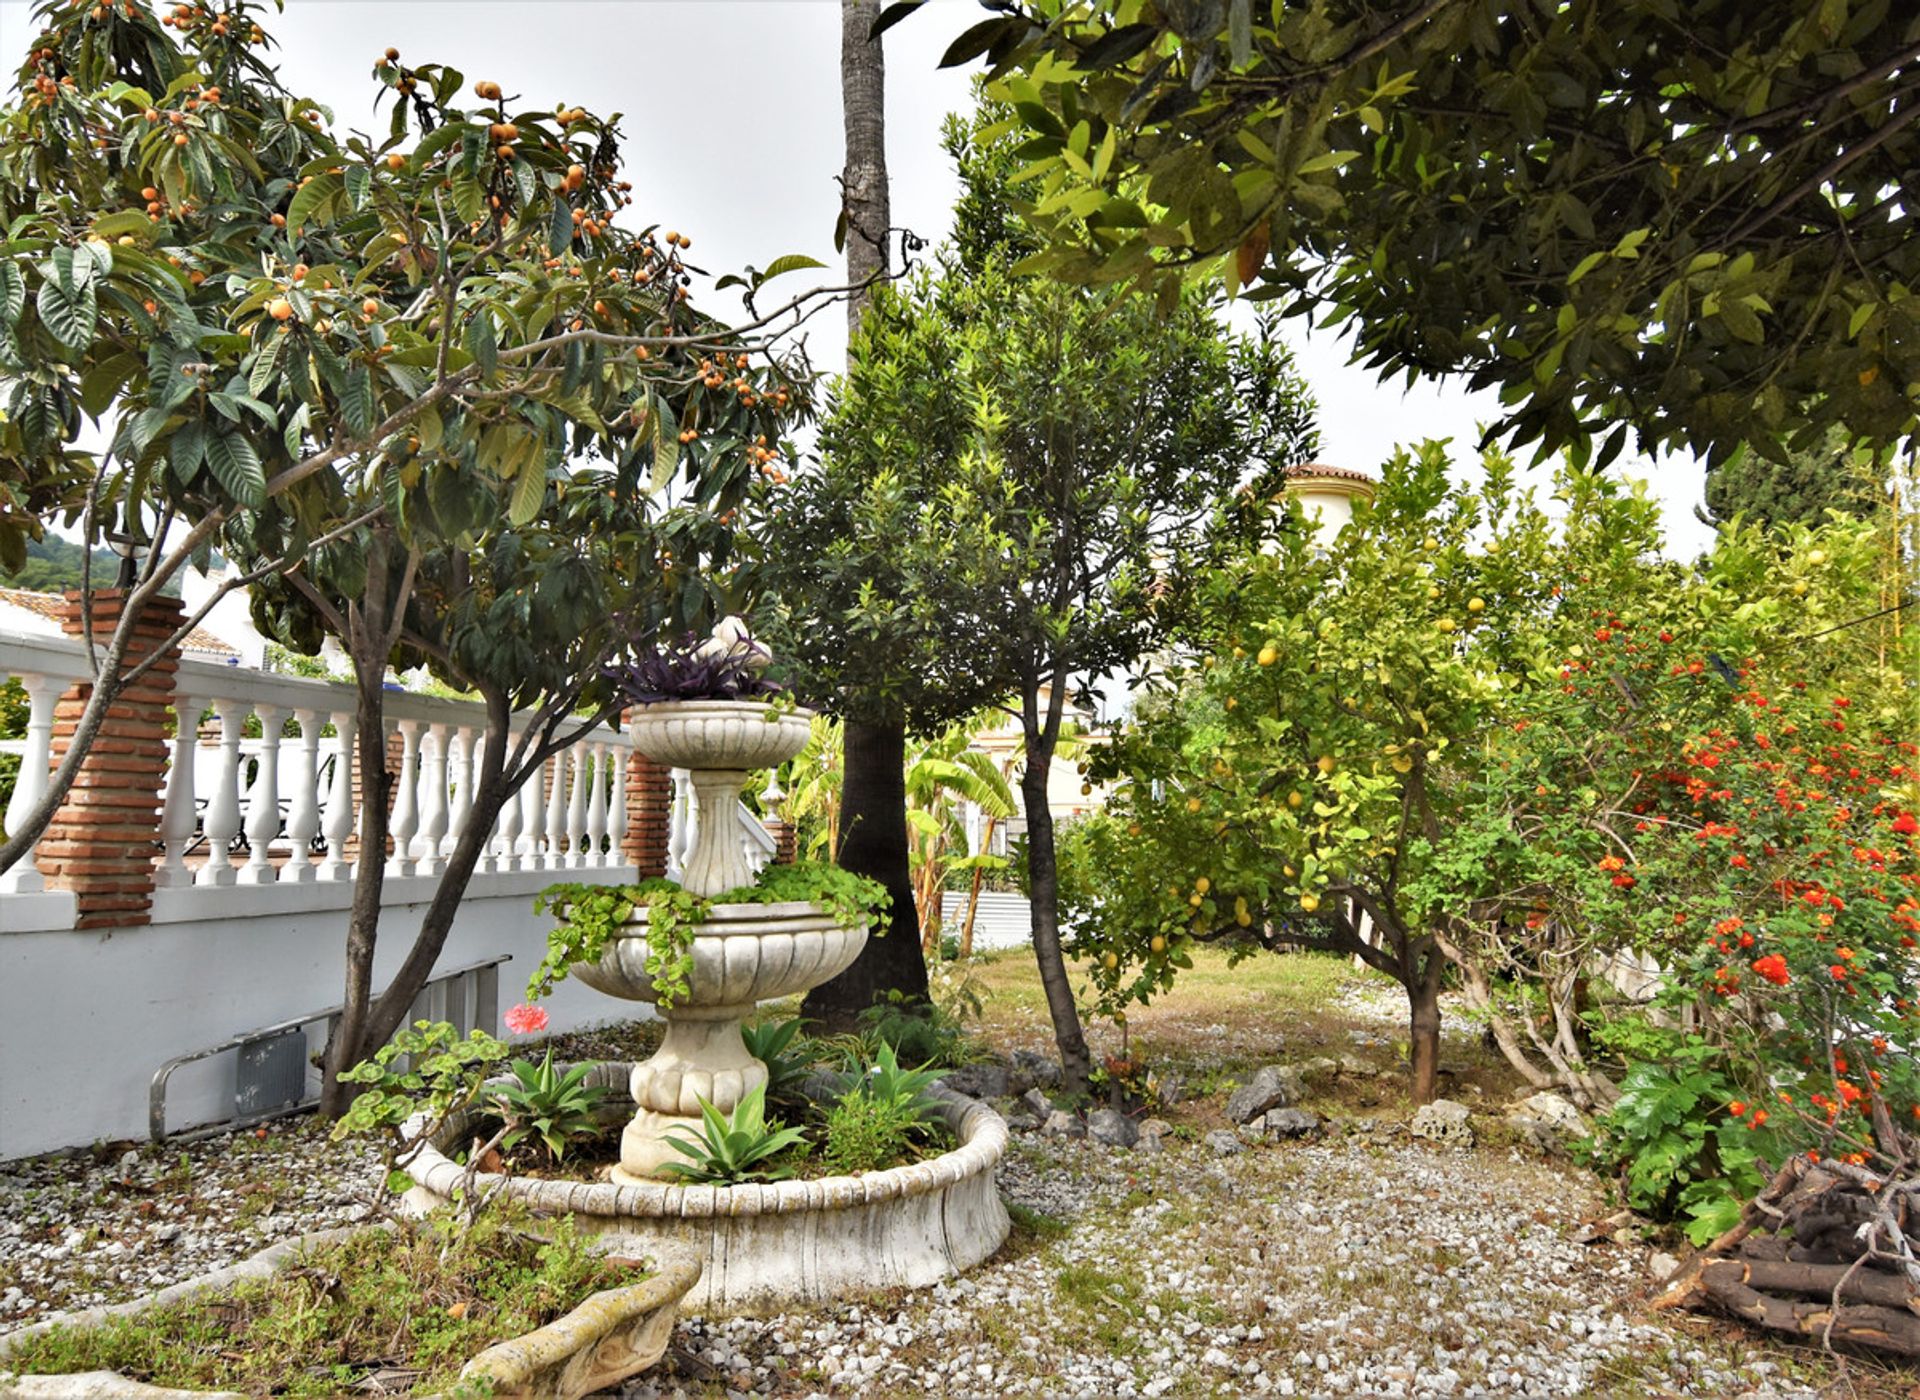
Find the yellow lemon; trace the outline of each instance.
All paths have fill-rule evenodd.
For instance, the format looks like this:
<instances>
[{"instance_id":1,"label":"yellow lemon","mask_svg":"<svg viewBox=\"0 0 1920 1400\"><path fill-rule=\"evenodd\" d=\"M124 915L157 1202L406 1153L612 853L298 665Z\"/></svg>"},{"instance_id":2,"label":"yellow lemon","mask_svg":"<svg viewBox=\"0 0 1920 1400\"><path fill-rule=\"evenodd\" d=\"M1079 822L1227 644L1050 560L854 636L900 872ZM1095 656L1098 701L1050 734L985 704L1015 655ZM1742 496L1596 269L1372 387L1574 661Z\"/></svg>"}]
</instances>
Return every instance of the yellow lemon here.
<instances>
[{"instance_id":1,"label":"yellow lemon","mask_svg":"<svg viewBox=\"0 0 1920 1400\"><path fill-rule=\"evenodd\" d=\"M1196 893L1189 896L1188 902L1191 907L1197 908L1202 905L1204 897L1200 893Z\"/></svg>"},{"instance_id":2,"label":"yellow lemon","mask_svg":"<svg viewBox=\"0 0 1920 1400\"><path fill-rule=\"evenodd\" d=\"M1320 897L1316 894L1310 892L1302 895L1300 899L1300 906L1303 911L1310 913L1315 912L1320 904Z\"/></svg>"},{"instance_id":3,"label":"yellow lemon","mask_svg":"<svg viewBox=\"0 0 1920 1400\"><path fill-rule=\"evenodd\" d=\"M1426 594L1430 600L1438 600L1441 596L1441 591L1438 586L1430 585Z\"/></svg>"},{"instance_id":4,"label":"yellow lemon","mask_svg":"<svg viewBox=\"0 0 1920 1400\"><path fill-rule=\"evenodd\" d=\"M1258 664L1262 666L1270 666L1276 663L1278 658L1277 650L1270 645L1262 648L1258 653L1256 659Z\"/></svg>"},{"instance_id":5,"label":"yellow lemon","mask_svg":"<svg viewBox=\"0 0 1920 1400\"><path fill-rule=\"evenodd\" d=\"M1196 879L1194 887L1197 892L1204 895L1211 889L1211 883L1208 877L1203 876Z\"/></svg>"},{"instance_id":6,"label":"yellow lemon","mask_svg":"<svg viewBox=\"0 0 1920 1400\"><path fill-rule=\"evenodd\" d=\"M1819 566L1827 562L1828 555L1824 550L1814 549L1807 554L1807 561L1810 565Z\"/></svg>"},{"instance_id":7,"label":"yellow lemon","mask_svg":"<svg viewBox=\"0 0 1920 1400\"><path fill-rule=\"evenodd\" d=\"M1442 633L1449 633L1456 629L1456 623L1449 617L1441 617L1435 621L1435 628Z\"/></svg>"},{"instance_id":8,"label":"yellow lemon","mask_svg":"<svg viewBox=\"0 0 1920 1400\"><path fill-rule=\"evenodd\" d=\"M1486 606L1485 600L1480 597L1476 596L1468 600L1467 606L1467 610L1471 613L1477 614L1483 612Z\"/></svg>"},{"instance_id":9,"label":"yellow lemon","mask_svg":"<svg viewBox=\"0 0 1920 1400\"><path fill-rule=\"evenodd\" d=\"M1287 803L1290 808L1298 808L1303 805L1304 797L1299 791L1290 791L1287 797Z\"/></svg>"},{"instance_id":10,"label":"yellow lemon","mask_svg":"<svg viewBox=\"0 0 1920 1400\"><path fill-rule=\"evenodd\" d=\"M1167 946L1165 937L1156 934L1150 941L1150 950L1155 954L1159 954L1164 952Z\"/></svg>"},{"instance_id":11,"label":"yellow lemon","mask_svg":"<svg viewBox=\"0 0 1920 1400\"><path fill-rule=\"evenodd\" d=\"M1413 766L1413 760L1409 757L1403 755L1394 759L1392 765L1395 771L1402 774L1410 772Z\"/></svg>"},{"instance_id":12,"label":"yellow lemon","mask_svg":"<svg viewBox=\"0 0 1920 1400\"><path fill-rule=\"evenodd\" d=\"M1102 955L1102 965L1109 971L1117 969L1119 962L1118 955L1110 951Z\"/></svg>"},{"instance_id":13,"label":"yellow lemon","mask_svg":"<svg viewBox=\"0 0 1920 1400\"><path fill-rule=\"evenodd\" d=\"M1316 764L1319 772L1324 775L1330 775L1336 767L1336 761L1332 755L1322 755L1317 759Z\"/></svg>"}]
</instances>

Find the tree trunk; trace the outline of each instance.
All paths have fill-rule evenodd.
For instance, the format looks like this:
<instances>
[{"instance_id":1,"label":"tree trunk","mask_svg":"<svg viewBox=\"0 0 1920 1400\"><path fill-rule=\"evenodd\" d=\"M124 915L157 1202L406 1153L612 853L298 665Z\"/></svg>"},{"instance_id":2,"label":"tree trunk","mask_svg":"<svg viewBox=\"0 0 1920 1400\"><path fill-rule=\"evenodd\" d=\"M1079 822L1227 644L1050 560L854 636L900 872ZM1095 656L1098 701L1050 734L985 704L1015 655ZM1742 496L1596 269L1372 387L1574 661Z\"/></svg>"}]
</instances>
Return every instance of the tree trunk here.
<instances>
[{"instance_id":1,"label":"tree trunk","mask_svg":"<svg viewBox=\"0 0 1920 1400\"><path fill-rule=\"evenodd\" d=\"M1021 785L1027 828L1028 881L1033 948L1062 1060L1063 1086L1069 1094L1085 1094L1090 1088L1091 1057L1079 1018L1061 947L1058 923L1058 885L1053 823L1048 800L1048 785L1058 718L1044 727L1028 726L1025 741L1025 765Z\"/></svg>"},{"instance_id":2,"label":"tree trunk","mask_svg":"<svg viewBox=\"0 0 1920 1400\"><path fill-rule=\"evenodd\" d=\"M1422 957L1410 958L1406 982L1410 1013L1410 1094L1415 1104L1422 1105L1432 1102L1437 1095L1441 1020L1439 997L1443 961L1436 950L1430 950Z\"/></svg>"},{"instance_id":3,"label":"tree trunk","mask_svg":"<svg viewBox=\"0 0 1920 1400\"><path fill-rule=\"evenodd\" d=\"M509 716L505 697L492 698L480 770L476 775L474 799L467 821L440 877L411 949L368 1014L365 1035L368 1052L382 1045L400 1029L425 983L431 978L479 858L491 839L499 814L536 768L531 766L510 783L503 769L506 746L512 742L508 729Z\"/></svg>"},{"instance_id":4,"label":"tree trunk","mask_svg":"<svg viewBox=\"0 0 1920 1400\"><path fill-rule=\"evenodd\" d=\"M325 1119L339 1116L351 1099L339 1076L363 1058L382 898L392 777L388 772L384 720L384 656L369 656L371 649L362 639L353 649L356 684L357 759L360 776L359 850L346 944L346 966L342 1016L325 1051L319 1113Z\"/></svg>"},{"instance_id":5,"label":"tree trunk","mask_svg":"<svg viewBox=\"0 0 1920 1400\"><path fill-rule=\"evenodd\" d=\"M843 868L881 882L892 899L884 936L870 938L851 968L807 994L802 1015L831 1030L850 1029L860 1013L890 992L920 1003L928 999L927 967L921 950L914 888L909 871L904 771L905 737L903 724L864 724L850 719L843 728L844 759L839 846L834 859Z\"/></svg>"},{"instance_id":6,"label":"tree trunk","mask_svg":"<svg viewBox=\"0 0 1920 1400\"><path fill-rule=\"evenodd\" d=\"M845 141L845 164L842 179L848 282L857 285L886 272L888 265L888 234L891 224L889 183L885 151L884 98L884 63L881 39L868 37L881 9L879 0L842 0L841 68ZM859 332L869 293L861 289L849 296L849 332Z\"/></svg>"}]
</instances>

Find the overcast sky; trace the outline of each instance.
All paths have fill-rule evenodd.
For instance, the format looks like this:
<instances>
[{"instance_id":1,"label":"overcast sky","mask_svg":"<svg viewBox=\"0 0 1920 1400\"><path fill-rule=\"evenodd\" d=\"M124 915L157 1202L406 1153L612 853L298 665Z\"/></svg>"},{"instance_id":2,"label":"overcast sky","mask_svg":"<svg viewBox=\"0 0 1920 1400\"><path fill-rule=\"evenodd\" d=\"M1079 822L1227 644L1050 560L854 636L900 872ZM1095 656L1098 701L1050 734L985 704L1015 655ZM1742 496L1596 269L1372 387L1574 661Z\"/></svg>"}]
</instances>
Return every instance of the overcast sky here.
<instances>
[{"instance_id":1,"label":"overcast sky","mask_svg":"<svg viewBox=\"0 0 1920 1400\"><path fill-rule=\"evenodd\" d=\"M581 105L603 113L624 112L624 157L637 199L626 219L675 228L694 239L691 260L717 275L798 251L839 266L832 242L843 153L838 78L839 5L827 0L287 0L284 14L266 20L287 85L332 107L341 124L383 133L386 121L373 113L372 61L391 44L410 62L443 61L522 96L528 106ZM935 66L948 42L981 14L974 0L938 0L886 36L888 149L895 223L935 240L947 230L956 180L938 145L941 120L968 103L967 77ZM1399 445L1442 436L1469 450L1479 424L1498 415L1493 394L1473 395L1445 380L1382 387L1369 372L1348 366L1343 342L1290 330L1300 365L1319 399L1324 461L1373 470ZM1710 536L1691 515L1702 485L1697 466L1679 461L1628 466L1649 479L1666 506L1671 553L1691 556ZM0 56L11 74L33 34L28 0L0 0ZM809 323L809 349L817 366L838 370L844 357L844 321L835 308ZM792 274L773 286L802 291L810 274Z\"/></svg>"}]
</instances>

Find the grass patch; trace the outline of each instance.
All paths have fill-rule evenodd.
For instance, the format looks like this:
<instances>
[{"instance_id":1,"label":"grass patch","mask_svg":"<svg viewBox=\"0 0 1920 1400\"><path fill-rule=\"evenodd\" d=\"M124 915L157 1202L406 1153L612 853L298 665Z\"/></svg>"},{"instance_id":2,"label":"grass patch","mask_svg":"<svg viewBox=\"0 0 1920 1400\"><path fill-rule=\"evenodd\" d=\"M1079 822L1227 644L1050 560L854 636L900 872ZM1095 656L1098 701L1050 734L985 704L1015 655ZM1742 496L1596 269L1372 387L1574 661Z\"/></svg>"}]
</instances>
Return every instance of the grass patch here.
<instances>
[{"instance_id":1,"label":"grass patch","mask_svg":"<svg viewBox=\"0 0 1920 1400\"><path fill-rule=\"evenodd\" d=\"M602 1288L638 1283L645 1276L600 1257L562 1221L547 1244L521 1231L505 1213L493 1213L468 1229L446 1214L352 1237L308 1251L276 1276L85 1328L62 1326L23 1341L0 1356L0 1366L23 1373L56 1374L105 1369L160 1386L296 1396L337 1396L378 1371L387 1391L443 1393L467 1361L489 1346L552 1322Z\"/></svg>"}]
</instances>

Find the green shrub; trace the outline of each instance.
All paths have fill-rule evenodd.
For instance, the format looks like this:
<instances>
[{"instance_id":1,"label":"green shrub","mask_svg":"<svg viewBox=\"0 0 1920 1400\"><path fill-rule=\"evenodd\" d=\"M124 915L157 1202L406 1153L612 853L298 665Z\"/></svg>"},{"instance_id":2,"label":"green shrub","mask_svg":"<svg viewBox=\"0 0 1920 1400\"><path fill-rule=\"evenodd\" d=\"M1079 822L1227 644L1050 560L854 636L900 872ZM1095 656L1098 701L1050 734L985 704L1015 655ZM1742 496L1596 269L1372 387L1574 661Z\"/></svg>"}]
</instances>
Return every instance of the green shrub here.
<instances>
[{"instance_id":1,"label":"green shrub","mask_svg":"<svg viewBox=\"0 0 1920 1400\"><path fill-rule=\"evenodd\" d=\"M835 1102L826 1115L823 1161L836 1175L872 1171L895 1165L907 1157L924 1123L912 1107L894 1100L873 1098L852 1090Z\"/></svg>"},{"instance_id":2,"label":"green shrub","mask_svg":"<svg viewBox=\"0 0 1920 1400\"><path fill-rule=\"evenodd\" d=\"M824 1161L836 1172L868 1171L895 1164L909 1156L915 1147L934 1140L941 1127L938 1102L929 1091L937 1070L902 1068L892 1047L883 1042L874 1058L857 1076L847 1075L847 1087L827 1113Z\"/></svg>"},{"instance_id":3,"label":"green shrub","mask_svg":"<svg viewBox=\"0 0 1920 1400\"><path fill-rule=\"evenodd\" d=\"M889 1049L900 1059L913 1064L950 1066L962 1063L968 1056L967 1034L959 1020L932 1003L910 999L896 991L889 991L887 998L860 1012L857 1020L861 1059L872 1061L883 1047Z\"/></svg>"}]
</instances>

